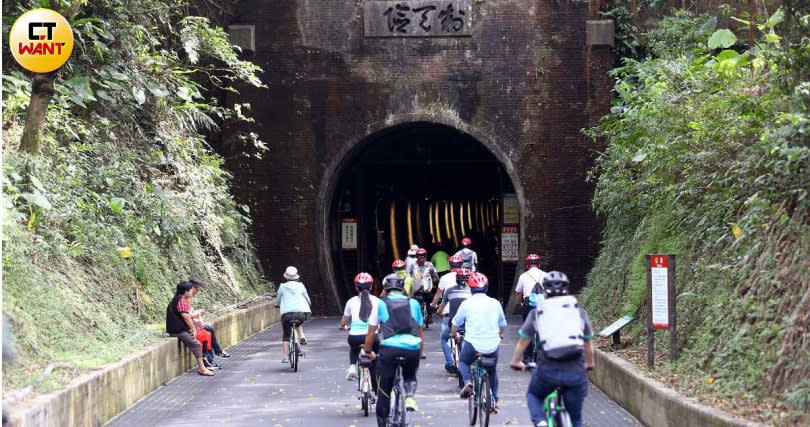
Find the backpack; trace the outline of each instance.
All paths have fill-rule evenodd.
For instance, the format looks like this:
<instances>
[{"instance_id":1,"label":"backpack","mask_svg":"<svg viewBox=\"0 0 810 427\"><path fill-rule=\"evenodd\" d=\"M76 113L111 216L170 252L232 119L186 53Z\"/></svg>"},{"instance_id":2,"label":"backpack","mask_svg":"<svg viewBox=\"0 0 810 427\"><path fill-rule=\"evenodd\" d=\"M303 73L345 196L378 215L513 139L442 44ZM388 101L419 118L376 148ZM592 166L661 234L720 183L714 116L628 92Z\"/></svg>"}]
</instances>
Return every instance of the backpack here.
<instances>
[{"instance_id":1,"label":"backpack","mask_svg":"<svg viewBox=\"0 0 810 427\"><path fill-rule=\"evenodd\" d=\"M385 304L389 314L388 320L381 325L381 332L384 339L400 334L408 333L418 337L420 326L416 322L411 315L410 302L410 298L398 299L387 298L382 302Z\"/></svg>"},{"instance_id":2,"label":"backpack","mask_svg":"<svg viewBox=\"0 0 810 427\"><path fill-rule=\"evenodd\" d=\"M471 250L461 250L460 253L463 260L462 268L471 269L472 269L473 263L473 253L475 253Z\"/></svg>"},{"instance_id":3,"label":"backpack","mask_svg":"<svg viewBox=\"0 0 810 427\"><path fill-rule=\"evenodd\" d=\"M581 317L578 302L574 296L561 296L546 299L536 310L535 327L538 333L540 346L546 358L553 360L565 360L577 358L584 353L584 322Z\"/></svg>"}]
</instances>

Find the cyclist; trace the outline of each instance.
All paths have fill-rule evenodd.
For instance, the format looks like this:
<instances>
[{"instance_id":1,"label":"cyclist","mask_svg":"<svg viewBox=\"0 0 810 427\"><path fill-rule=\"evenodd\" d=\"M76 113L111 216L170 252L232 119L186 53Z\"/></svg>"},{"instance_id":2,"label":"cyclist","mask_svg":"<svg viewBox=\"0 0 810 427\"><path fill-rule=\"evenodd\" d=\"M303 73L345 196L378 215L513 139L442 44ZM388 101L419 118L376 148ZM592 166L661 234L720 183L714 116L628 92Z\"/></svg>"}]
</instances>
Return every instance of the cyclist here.
<instances>
[{"instance_id":1,"label":"cyclist","mask_svg":"<svg viewBox=\"0 0 810 427\"><path fill-rule=\"evenodd\" d=\"M348 342L350 349L349 355L350 365L347 371L347 380L355 380L357 376L357 363L361 345L363 345L369 328L368 321L372 313L378 310L379 298L373 296L369 293L374 281L371 275L365 272L356 274L354 281L355 287L358 294L347 301L340 324L340 329L349 329ZM379 341L375 334L373 350L378 352ZM370 369L373 379L375 372L373 364ZM372 380L372 387L376 393L376 382ZM346 325L351 318L351 327Z\"/></svg>"},{"instance_id":2,"label":"cyclist","mask_svg":"<svg viewBox=\"0 0 810 427\"><path fill-rule=\"evenodd\" d=\"M494 402L490 413L498 413L498 378L496 369L498 357L498 351L507 323L503 310L499 301L486 295L488 279L484 274L479 272L472 274L468 280L468 286L473 296L461 303L456 314L452 319L452 325L451 336L455 336L459 329L465 329L464 344L459 356L460 371L465 384L460 394L461 399L467 399L474 389L471 380L471 364L475 362L477 354L494 356L496 366L487 369L489 376Z\"/></svg>"},{"instance_id":3,"label":"cyclist","mask_svg":"<svg viewBox=\"0 0 810 427\"><path fill-rule=\"evenodd\" d=\"M288 266L283 276L288 281L283 283L279 287L277 294L276 307L280 307L281 319L283 331L282 344L282 350L283 352L282 363L289 363L288 357L289 351L290 328L293 321L298 321L299 325L296 328L301 345L306 345L307 341L303 329L302 324L310 318L311 314L311 301L304 285L300 280L297 269L293 266Z\"/></svg>"},{"instance_id":4,"label":"cyclist","mask_svg":"<svg viewBox=\"0 0 810 427\"><path fill-rule=\"evenodd\" d=\"M463 259L459 256L453 255L449 260L451 271L440 278L437 291L431 304L433 308L437 308L439 303L447 289L456 285L456 274L463 264ZM445 305L441 311L437 310L436 312L443 317L442 327L440 337L440 342L445 360L445 369L448 373L455 374L456 368L453 361L450 347L447 340L450 338L450 328L448 315L449 313L449 305Z\"/></svg>"},{"instance_id":5,"label":"cyclist","mask_svg":"<svg viewBox=\"0 0 810 427\"><path fill-rule=\"evenodd\" d=\"M405 260L406 265L406 269L409 269L412 265L416 263L417 259L417 250L420 248L415 244L411 246L407 252L407 256Z\"/></svg>"},{"instance_id":6,"label":"cyclist","mask_svg":"<svg viewBox=\"0 0 810 427\"><path fill-rule=\"evenodd\" d=\"M469 269L473 272L477 272L478 258L476 252L471 249L472 240L468 237L464 237L461 241L462 249L458 251L455 255L461 256L464 260L464 264L463 267Z\"/></svg>"},{"instance_id":7,"label":"cyclist","mask_svg":"<svg viewBox=\"0 0 810 427\"><path fill-rule=\"evenodd\" d=\"M434 282L438 282L439 278L435 268L431 262L427 261L427 252L423 247L416 250L417 257L417 261L406 270L409 276L413 278L413 297L419 302L420 306L424 304L429 304L430 298L429 293L432 291ZM426 328L432 323L431 314L433 309L428 306L427 309Z\"/></svg>"},{"instance_id":8,"label":"cyclist","mask_svg":"<svg viewBox=\"0 0 810 427\"><path fill-rule=\"evenodd\" d=\"M456 368L453 364L452 357L449 346L446 341L450 336L451 326L450 321L455 315L462 302L472 296L470 289L467 285L467 282L472 273L469 269L462 268L455 271L455 285L447 289L443 292L442 303L439 307L438 312L443 313L447 308L441 336L444 340L442 346L444 352L445 350L445 369L452 374L456 374Z\"/></svg>"},{"instance_id":9,"label":"cyclist","mask_svg":"<svg viewBox=\"0 0 810 427\"><path fill-rule=\"evenodd\" d=\"M534 300L537 296L537 292L542 293L542 282L546 273L539 268L540 264L540 258L535 252L526 256L526 271L520 275L515 291L515 297L518 304L522 309L522 321L525 321L528 314L536 305ZM534 343L532 339L523 356L523 362L531 366L536 362L532 360L534 352Z\"/></svg>"},{"instance_id":10,"label":"cyclist","mask_svg":"<svg viewBox=\"0 0 810 427\"><path fill-rule=\"evenodd\" d=\"M433 255L430 260L430 261L434 266L440 278L447 274L451 271L451 266L449 262L450 255L448 253L446 249L448 246L443 244Z\"/></svg>"},{"instance_id":11,"label":"cyclist","mask_svg":"<svg viewBox=\"0 0 810 427\"><path fill-rule=\"evenodd\" d=\"M413 278L407 275L406 270L406 263L401 260L395 260L392 264L393 273L404 279L405 290L408 296L413 296ZM383 288L385 285L385 277L383 280Z\"/></svg>"},{"instance_id":12,"label":"cyclist","mask_svg":"<svg viewBox=\"0 0 810 427\"><path fill-rule=\"evenodd\" d=\"M396 369L395 358L400 357L406 358L402 370L406 396L404 404L408 411L417 411L418 407L414 397L417 387L416 375L423 346L422 313L418 303L404 294L404 280L397 275L391 274L385 278L387 297L378 304L378 310L369 317L368 322L369 326L364 347L371 360L377 360L377 368L378 396L376 404L376 411L378 426L385 427L390 408L390 396ZM379 355L372 351L375 333L378 323L383 337L379 349Z\"/></svg>"},{"instance_id":13,"label":"cyclist","mask_svg":"<svg viewBox=\"0 0 810 427\"><path fill-rule=\"evenodd\" d=\"M544 399L558 387L561 391L565 406L575 427L583 426L582 411L584 400L587 395L589 383L586 373L594 368L594 351L591 341L593 334L588 316L585 310L580 307L572 297L567 297L569 282L567 276L561 272L553 271L546 274L543 280L546 300L540 304L544 311L549 311L553 307L564 307L568 311L572 306L575 311L574 316L578 316L579 322L566 322L578 330L573 332L582 336L583 345L573 356L568 354L566 358L553 358L544 350L539 352L537 367L532 376L526 396L532 422L536 426L545 425ZM567 329L564 324L550 326L542 324L541 316L537 316L537 310L532 310L519 331L520 338L515 348L510 366L517 370L525 370L526 366L520 359L522 355L535 333L551 329ZM552 301L558 298L571 298L573 304L562 306ZM570 335L563 330L562 335Z\"/></svg>"}]
</instances>

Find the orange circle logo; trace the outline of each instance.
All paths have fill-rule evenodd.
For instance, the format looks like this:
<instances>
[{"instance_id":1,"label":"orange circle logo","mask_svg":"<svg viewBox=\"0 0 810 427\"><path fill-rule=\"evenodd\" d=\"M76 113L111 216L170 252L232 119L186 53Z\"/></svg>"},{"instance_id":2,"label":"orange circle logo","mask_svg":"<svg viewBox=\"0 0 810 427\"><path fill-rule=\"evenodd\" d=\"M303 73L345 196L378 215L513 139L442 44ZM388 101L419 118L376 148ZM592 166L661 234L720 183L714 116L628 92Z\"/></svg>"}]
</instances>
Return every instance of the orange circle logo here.
<instances>
[{"instance_id":1,"label":"orange circle logo","mask_svg":"<svg viewBox=\"0 0 810 427\"><path fill-rule=\"evenodd\" d=\"M38 8L26 12L17 19L11 29L9 37L10 49L15 59L24 68L35 73L45 73L53 71L61 67L69 58L73 50L74 40L72 29L66 19L59 13L50 9Z\"/></svg>"}]
</instances>

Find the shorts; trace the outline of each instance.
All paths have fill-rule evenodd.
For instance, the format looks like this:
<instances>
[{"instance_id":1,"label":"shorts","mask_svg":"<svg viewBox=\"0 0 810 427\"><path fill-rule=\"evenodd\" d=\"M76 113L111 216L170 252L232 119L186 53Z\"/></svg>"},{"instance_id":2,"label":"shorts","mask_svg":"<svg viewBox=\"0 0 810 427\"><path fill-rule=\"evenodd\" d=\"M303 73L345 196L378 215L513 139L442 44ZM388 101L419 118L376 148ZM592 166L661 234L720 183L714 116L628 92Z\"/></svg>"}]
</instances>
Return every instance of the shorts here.
<instances>
[{"instance_id":1,"label":"shorts","mask_svg":"<svg viewBox=\"0 0 810 427\"><path fill-rule=\"evenodd\" d=\"M281 319L283 334L282 340L286 341L290 339L290 330L292 322L297 320L302 324L307 321L311 319L311 313L307 312L289 312L281 315Z\"/></svg>"}]
</instances>

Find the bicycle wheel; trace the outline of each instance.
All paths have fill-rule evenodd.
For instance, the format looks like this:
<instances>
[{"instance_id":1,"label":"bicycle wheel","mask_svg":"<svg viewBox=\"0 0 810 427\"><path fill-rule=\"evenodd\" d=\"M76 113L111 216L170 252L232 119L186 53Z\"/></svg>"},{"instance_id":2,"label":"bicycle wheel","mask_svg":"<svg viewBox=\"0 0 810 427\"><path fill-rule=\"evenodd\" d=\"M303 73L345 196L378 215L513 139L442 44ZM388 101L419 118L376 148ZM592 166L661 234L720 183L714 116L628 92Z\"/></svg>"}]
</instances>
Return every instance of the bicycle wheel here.
<instances>
[{"instance_id":1,"label":"bicycle wheel","mask_svg":"<svg viewBox=\"0 0 810 427\"><path fill-rule=\"evenodd\" d=\"M399 425L402 427L407 427L409 424L409 414L405 406L405 399L404 384L402 380L400 380L399 387L399 407L400 421Z\"/></svg>"},{"instance_id":2,"label":"bicycle wheel","mask_svg":"<svg viewBox=\"0 0 810 427\"><path fill-rule=\"evenodd\" d=\"M488 427L492 402L491 388L489 382L488 374L486 372L482 374L479 387L478 409L479 415L479 427Z\"/></svg>"},{"instance_id":3,"label":"bicycle wheel","mask_svg":"<svg viewBox=\"0 0 810 427\"><path fill-rule=\"evenodd\" d=\"M569 413L564 408L558 412L557 422L559 427L572 427L572 422Z\"/></svg>"},{"instance_id":4,"label":"bicycle wheel","mask_svg":"<svg viewBox=\"0 0 810 427\"><path fill-rule=\"evenodd\" d=\"M291 327L290 336L288 344L289 352L288 357L290 364L291 368L295 371L297 371L297 354L295 344L296 344L294 327L295 326Z\"/></svg>"},{"instance_id":5,"label":"bicycle wheel","mask_svg":"<svg viewBox=\"0 0 810 427\"><path fill-rule=\"evenodd\" d=\"M369 413L369 395L367 392L363 392L365 393L362 393L361 403L364 416L368 417Z\"/></svg>"},{"instance_id":6,"label":"bicycle wheel","mask_svg":"<svg viewBox=\"0 0 810 427\"><path fill-rule=\"evenodd\" d=\"M294 372L298 371L299 364L300 350L300 346L298 342L295 342L294 345L294 352L293 350L294 355L294 359L291 359L291 363L293 363L293 368Z\"/></svg>"},{"instance_id":7,"label":"bicycle wheel","mask_svg":"<svg viewBox=\"0 0 810 427\"><path fill-rule=\"evenodd\" d=\"M478 413L477 395L475 386L478 382L477 375L476 371L473 371L473 391L468 398L468 411L469 425L475 425L477 419Z\"/></svg>"}]
</instances>

